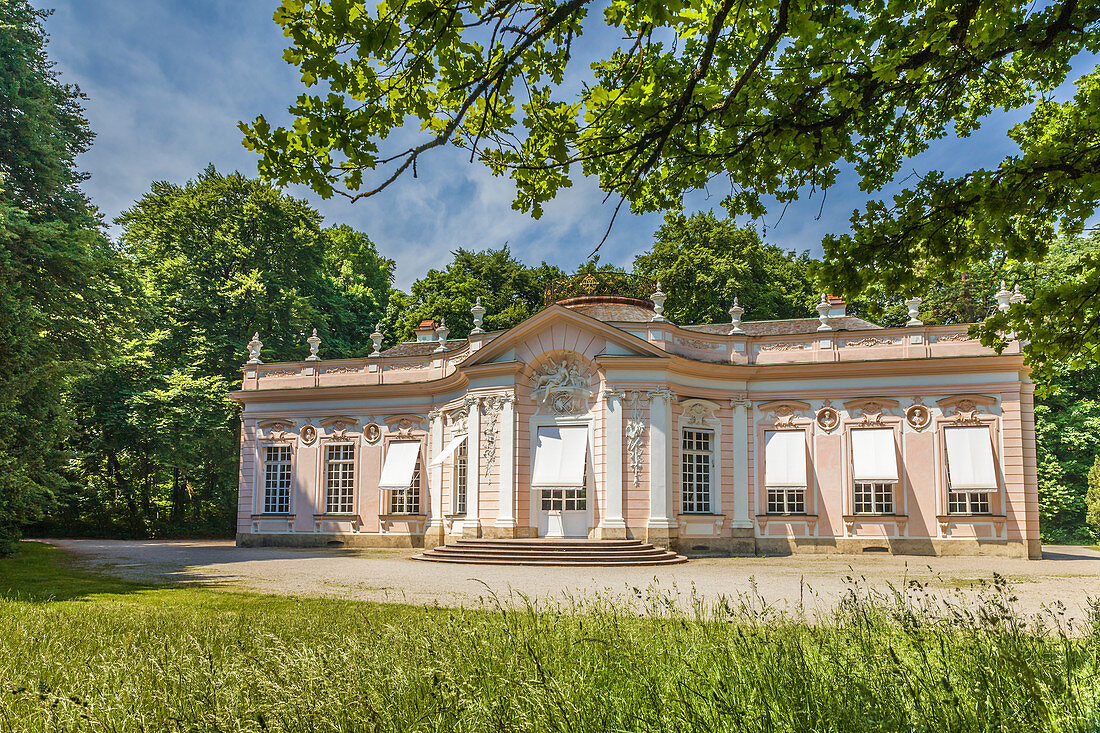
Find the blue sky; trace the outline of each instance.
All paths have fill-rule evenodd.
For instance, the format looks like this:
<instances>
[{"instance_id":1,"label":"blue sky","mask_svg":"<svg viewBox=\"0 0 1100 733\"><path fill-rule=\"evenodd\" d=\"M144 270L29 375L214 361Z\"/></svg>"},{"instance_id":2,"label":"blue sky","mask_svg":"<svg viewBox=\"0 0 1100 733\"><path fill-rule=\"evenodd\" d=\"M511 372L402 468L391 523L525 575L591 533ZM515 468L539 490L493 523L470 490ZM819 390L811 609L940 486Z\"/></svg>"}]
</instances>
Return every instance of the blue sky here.
<instances>
[{"instance_id":1,"label":"blue sky","mask_svg":"<svg viewBox=\"0 0 1100 733\"><path fill-rule=\"evenodd\" d=\"M56 9L45 26L51 38L49 52L66 82L77 83L88 96L87 117L98 138L78 164L92 176L85 189L107 218L114 218L160 179L182 184L212 162L222 172L237 170L255 176L255 156L242 147L236 123L263 114L272 122L286 119L285 109L302 88L296 74L280 57L287 41L270 17L277 3L267 0L54 0L39 5ZM455 248L483 249L507 243L518 257L532 264L545 260L569 269L582 262L602 236L612 212L595 184L581 181L554 201L538 221L510 209L513 193L509 179L496 178L456 150L435 151L418 166L418 179L407 177L381 195L352 204L337 198L326 201L299 187L290 192L311 201L331 224L346 223L369 234L383 254L398 261L396 286L404 288L430 268L444 265ZM792 204L782 216L778 207L758 224L769 241L789 249L819 254L824 233L846 231L851 210L864 202L852 175L843 175L819 217L820 199ZM969 140L944 139L912 163L911 170L941 169L951 174L995 163L1014 149L1003 133L1024 114L998 115ZM661 216L634 217L622 212L601 252L601 260L629 267L634 255L648 248ZM689 209L719 209L723 191L694 193L685 203ZM1090 70L1096 59L1081 59L1078 72Z\"/></svg>"}]
</instances>

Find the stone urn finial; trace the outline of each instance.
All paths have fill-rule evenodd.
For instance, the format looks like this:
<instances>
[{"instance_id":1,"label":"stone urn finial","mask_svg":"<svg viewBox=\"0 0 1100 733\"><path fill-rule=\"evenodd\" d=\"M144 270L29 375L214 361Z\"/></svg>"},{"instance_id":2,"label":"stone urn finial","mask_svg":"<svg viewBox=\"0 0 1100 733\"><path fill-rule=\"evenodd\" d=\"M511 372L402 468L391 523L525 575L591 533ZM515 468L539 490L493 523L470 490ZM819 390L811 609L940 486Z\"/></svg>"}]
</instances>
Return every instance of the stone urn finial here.
<instances>
[{"instance_id":1,"label":"stone urn finial","mask_svg":"<svg viewBox=\"0 0 1100 733\"><path fill-rule=\"evenodd\" d=\"M261 364L263 363L260 358L260 351L263 345L259 338L257 331L253 336L251 341L247 345L248 352L250 357L246 364Z\"/></svg>"},{"instance_id":2,"label":"stone urn finial","mask_svg":"<svg viewBox=\"0 0 1100 733\"><path fill-rule=\"evenodd\" d=\"M470 311L473 317L474 327L470 333L473 334L479 334L484 333L482 326L483 320L486 310L480 303L480 296L478 296L475 305L471 307Z\"/></svg>"},{"instance_id":3,"label":"stone urn finial","mask_svg":"<svg viewBox=\"0 0 1100 733\"><path fill-rule=\"evenodd\" d=\"M318 353L321 342L321 340L317 335L317 331L315 327L312 331L312 335L306 340L309 345L310 353L306 360L307 361L319 361L320 359Z\"/></svg>"},{"instance_id":4,"label":"stone urn finial","mask_svg":"<svg viewBox=\"0 0 1100 733\"><path fill-rule=\"evenodd\" d=\"M381 352L380 348L383 340L383 335L380 330L380 323L376 325L375 329L369 336L373 344L373 350L370 356L375 357L381 356Z\"/></svg>"},{"instance_id":5,"label":"stone urn finial","mask_svg":"<svg viewBox=\"0 0 1100 733\"><path fill-rule=\"evenodd\" d=\"M817 304L816 309L819 315L820 324L817 328L817 331L830 331L834 329L828 324L827 319L831 307L828 302L826 294L822 293L820 302Z\"/></svg>"},{"instance_id":6,"label":"stone urn finial","mask_svg":"<svg viewBox=\"0 0 1100 733\"><path fill-rule=\"evenodd\" d=\"M731 319L732 326L730 334L741 334L745 333L741 325L741 319L745 309L739 305L739 301L737 296L734 297L733 305L729 308L729 312Z\"/></svg>"},{"instance_id":7,"label":"stone urn finial","mask_svg":"<svg viewBox=\"0 0 1100 733\"><path fill-rule=\"evenodd\" d=\"M659 281L656 284L656 290L650 297L654 304L655 315L651 320L657 322L667 322L670 320L664 316L664 306L667 296L661 289L661 285Z\"/></svg>"},{"instance_id":8,"label":"stone urn finial","mask_svg":"<svg viewBox=\"0 0 1100 733\"><path fill-rule=\"evenodd\" d=\"M905 327L915 327L924 326L923 322L919 318L919 308L922 302L920 297L914 296L904 302L908 308L908 320Z\"/></svg>"},{"instance_id":9,"label":"stone urn finial","mask_svg":"<svg viewBox=\"0 0 1100 733\"><path fill-rule=\"evenodd\" d=\"M436 331L437 336L440 344L434 351L437 353L447 351L447 338L449 333L449 329L445 323L445 319L441 316L440 324Z\"/></svg>"},{"instance_id":10,"label":"stone urn finial","mask_svg":"<svg viewBox=\"0 0 1100 733\"><path fill-rule=\"evenodd\" d=\"M1010 307L1010 303L1013 293L1007 289L1005 281L1003 279L1000 283L1000 290L996 292L994 296L998 303L997 308L1002 313L1007 313Z\"/></svg>"}]
</instances>

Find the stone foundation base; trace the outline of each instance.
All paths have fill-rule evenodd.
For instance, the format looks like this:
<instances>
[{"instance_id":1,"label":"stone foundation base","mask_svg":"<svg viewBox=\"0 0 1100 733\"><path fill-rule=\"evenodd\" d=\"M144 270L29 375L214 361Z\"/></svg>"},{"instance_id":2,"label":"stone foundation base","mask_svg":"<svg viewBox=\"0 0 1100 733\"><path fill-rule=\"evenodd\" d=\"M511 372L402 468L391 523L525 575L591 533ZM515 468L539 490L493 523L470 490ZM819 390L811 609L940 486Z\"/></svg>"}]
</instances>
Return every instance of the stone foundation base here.
<instances>
[{"instance_id":1,"label":"stone foundation base","mask_svg":"<svg viewBox=\"0 0 1100 733\"><path fill-rule=\"evenodd\" d=\"M760 537L756 539L757 555L823 554L884 554L926 556L988 556L1026 558L1030 557L1028 544L1020 541L965 538L816 537Z\"/></svg>"},{"instance_id":2,"label":"stone foundation base","mask_svg":"<svg viewBox=\"0 0 1100 733\"><path fill-rule=\"evenodd\" d=\"M236 537L236 545L240 547L331 547L335 549L344 548L421 548L435 546L426 544L426 535L366 533L345 534L327 533L303 533L260 533L256 534L238 533Z\"/></svg>"},{"instance_id":3,"label":"stone foundation base","mask_svg":"<svg viewBox=\"0 0 1100 733\"><path fill-rule=\"evenodd\" d=\"M690 557L813 554L885 554L927 556L991 556L1041 559L1041 548L1038 540L1016 541L964 538L896 538L874 537L837 538L825 537L754 537L751 529L733 530L733 536L715 537L676 537L676 529L648 528L627 528L625 538L638 538ZM444 535L442 527L432 527L423 535L367 533L346 534L326 533L238 533L235 544L242 547L423 548L431 548L461 538L457 535ZM503 528L490 526L482 528L481 536L487 538L534 538L537 530L527 527ZM625 537L597 536L593 539L621 539Z\"/></svg>"}]
</instances>

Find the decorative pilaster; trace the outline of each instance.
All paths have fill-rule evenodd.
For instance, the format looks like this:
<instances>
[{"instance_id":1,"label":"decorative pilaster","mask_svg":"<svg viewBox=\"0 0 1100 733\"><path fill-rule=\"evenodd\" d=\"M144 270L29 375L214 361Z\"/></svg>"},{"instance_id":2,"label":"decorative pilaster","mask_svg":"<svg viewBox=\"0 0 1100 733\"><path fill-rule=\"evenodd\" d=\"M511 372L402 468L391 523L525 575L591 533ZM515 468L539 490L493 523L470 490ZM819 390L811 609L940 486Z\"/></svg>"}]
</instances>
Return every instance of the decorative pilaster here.
<instances>
[{"instance_id":1,"label":"decorative pilaster","mask_svg":"<svg viewBox=\"0 0 1100 733\"><path fill-rule=\"evenodd\" d=\"M734 463L733 478L734 498L732 528L751 528L753 524L749 516L749 442L748 408L750 401L742 396L731 400L733 411L733 425Z\"/></svg>"},{"instance_id":2,"label":"decorative pilaster","mask_svg":"<svg viewBox=\"0 0 1100 733\"><path fill-rule=\"evenodd\" d=\"M467 501L467 511L466 516L462 523L462 533L465 538L476 538L480 536L481 524L479 513L479 490L481 473L480 466L480 446L481 398L467 396L463 403L467 410L467 453L468 459L466 495Z\"/></svg>"},{"instance_id":3,"label":"decorative pilaster","mask_svg":"<svg viewBox=\"0 0 1100 733\"><path fill-rule=\"evenodd\" d=\"M605 389L602 394L605 406L604 419L606 456L605 463L605 504L600 527L600 539L626 539L626 526L623 509L623 465L624 461L623 444L623 392L615 389Z\"/></svg>"},{"instance_id":4,"label":"decorative pilaster","mask_svg":"<svg viewBox=\"0 0 1100 733\"><path fill-rule=\"evenodd\" d=\"M496 527L514 530L516 526L515 509L515 474L514 467L515 437L514 394L507 394L500 397L500 414L499 418L500 430L499 461L498 516L495 523Z\"/></svg>"},{"instance_id":5,"label":"decorative pilaster","mask_svg":"<svg viewBox=\"0 0 1100 733\"><path fill-rule=\"evenodd\" d=\"M672 510L672 503L670 494L673 483L671 479L670 452L668 432L672 424L671 407L671 392L667 389L661 388L647 393L651 400L650 411L650 454L649 458L650 478L650 515L647 525L650 536L658 541L664 541L670 538L676 525Z\"/></svg>"},{"instance_id":6,"label":"decorative pilaster","mask_svg":"<svg viewBox=\"0 0 1100 733\"><path fill-rule=\"evenodd\" d=\"M443 465L431 466L428 474L427 495L424 502L428 509L426 543L442 544L444 537L445 527L443 515L443 493L442 489ZM443 450L443 413L439 410L433 410L428 413L429 421L429 458L436 456Z\"/></svg>"}]
</instances>

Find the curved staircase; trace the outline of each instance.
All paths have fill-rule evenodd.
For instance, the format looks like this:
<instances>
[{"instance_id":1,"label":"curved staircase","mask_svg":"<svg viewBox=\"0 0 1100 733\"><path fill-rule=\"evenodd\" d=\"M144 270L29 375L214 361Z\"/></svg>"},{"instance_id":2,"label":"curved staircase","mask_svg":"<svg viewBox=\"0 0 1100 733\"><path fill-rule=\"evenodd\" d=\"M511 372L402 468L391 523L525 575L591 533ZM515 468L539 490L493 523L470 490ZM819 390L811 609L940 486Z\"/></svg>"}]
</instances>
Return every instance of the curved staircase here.
<instances>
[{"instance_id":1,"label":"curved staircase","mask_svg":"<svg viewBox=\"0 0 1100 733\"><path fill-rule=\"evenodd\" d=\"M559 566L649 566L684 563L687 558L660 547L637 540L541 539L460 539L449 544L438 546L412 558L417 560L469 564Z\"/></svg>"}]
</instances>

